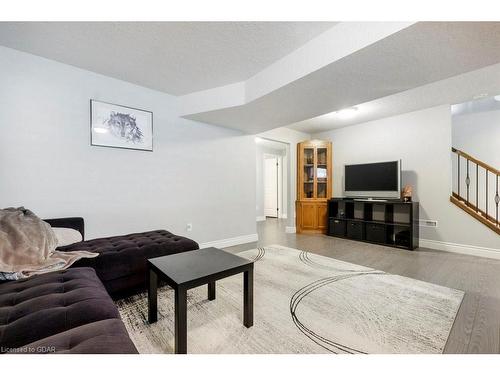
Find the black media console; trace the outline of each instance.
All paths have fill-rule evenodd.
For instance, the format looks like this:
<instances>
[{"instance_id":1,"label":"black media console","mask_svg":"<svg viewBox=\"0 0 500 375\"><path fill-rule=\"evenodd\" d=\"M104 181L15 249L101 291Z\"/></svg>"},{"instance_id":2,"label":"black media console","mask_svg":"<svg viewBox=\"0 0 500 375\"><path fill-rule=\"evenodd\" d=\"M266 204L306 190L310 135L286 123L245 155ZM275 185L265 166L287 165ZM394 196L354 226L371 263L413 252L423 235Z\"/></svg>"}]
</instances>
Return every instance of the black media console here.
<instances>
[{"instance_id":1,"label":"black media console","mask_svg":"<svg viewBox=\"0 0 500 375\"><path fill-rule=\"evenodd\" d=\"M400 200L378 200L343 198L330 198L328 202L328 235L379 244L411 250L419 247L419 202L404 202Z\"/></svg>"}]
</instances>

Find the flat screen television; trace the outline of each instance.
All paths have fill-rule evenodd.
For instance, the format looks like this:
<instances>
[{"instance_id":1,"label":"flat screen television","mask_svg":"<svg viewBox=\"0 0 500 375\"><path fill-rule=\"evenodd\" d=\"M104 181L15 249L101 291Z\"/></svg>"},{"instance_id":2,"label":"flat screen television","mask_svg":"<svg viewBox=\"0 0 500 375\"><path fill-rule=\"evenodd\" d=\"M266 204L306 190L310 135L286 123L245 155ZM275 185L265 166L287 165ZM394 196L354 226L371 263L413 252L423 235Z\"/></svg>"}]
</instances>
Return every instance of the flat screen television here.
<instances>
[{"instance_id":1,"label":"flat screen television","mask_svg":"<svg viewBox=\"0 0 500 375\"><path fill-rule=\"evenodd\" d=\"M380 162L373 163L345 165L344 174L344 195L347 197L390 199L400 199L401 195L401 160Z\"/></svg>"}]
</instances>

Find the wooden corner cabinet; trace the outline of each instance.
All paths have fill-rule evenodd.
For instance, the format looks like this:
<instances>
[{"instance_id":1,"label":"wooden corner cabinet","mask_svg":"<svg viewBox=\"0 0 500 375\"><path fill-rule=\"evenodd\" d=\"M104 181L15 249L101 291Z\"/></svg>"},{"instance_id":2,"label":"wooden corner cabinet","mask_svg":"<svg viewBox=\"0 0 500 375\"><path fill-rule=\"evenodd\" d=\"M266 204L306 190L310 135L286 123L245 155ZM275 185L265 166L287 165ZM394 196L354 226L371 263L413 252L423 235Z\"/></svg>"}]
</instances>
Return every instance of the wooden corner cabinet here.
<instances>
[{"instance_id":1,"label":"wooden corner cabinet","mask_svg":"<svg viewBox=\"0 0 500 375\"><path fill-rule=\"evenodd\" d=\"M296 213L296 231L299 233L327 233L327 200L332 197L332 143L327 141L312 140L299 143L297 146L297 190Z\"/></svg>"}]
</instances>

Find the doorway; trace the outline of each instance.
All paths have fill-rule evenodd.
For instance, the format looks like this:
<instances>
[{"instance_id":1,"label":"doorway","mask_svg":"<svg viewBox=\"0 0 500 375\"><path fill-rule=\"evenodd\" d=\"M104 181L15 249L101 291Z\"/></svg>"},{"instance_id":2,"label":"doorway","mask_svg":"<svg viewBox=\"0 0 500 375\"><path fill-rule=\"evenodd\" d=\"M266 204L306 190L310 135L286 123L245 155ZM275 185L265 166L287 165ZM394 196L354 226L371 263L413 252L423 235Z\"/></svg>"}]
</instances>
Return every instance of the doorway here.
<instances>
[{"instance_id":1,"label":"doorway","mask_svg":"<svg viewBox=\"0 0 500 375\"><path fill-rule=\"evenodd\" d=\"M256 177L256 205L257 221L263 221L270 218L287 219L288 201L288 145L284 143L267 139L256 137L256 154L257 160Z\"/></svg>"}]
</instances>

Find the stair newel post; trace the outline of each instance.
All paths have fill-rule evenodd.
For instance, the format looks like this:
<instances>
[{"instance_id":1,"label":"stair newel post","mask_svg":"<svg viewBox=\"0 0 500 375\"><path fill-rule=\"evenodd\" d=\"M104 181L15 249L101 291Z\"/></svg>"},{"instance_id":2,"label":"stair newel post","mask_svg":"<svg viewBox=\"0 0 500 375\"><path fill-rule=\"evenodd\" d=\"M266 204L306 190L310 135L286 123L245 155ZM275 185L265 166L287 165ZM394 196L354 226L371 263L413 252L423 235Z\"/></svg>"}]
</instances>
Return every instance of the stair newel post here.
<instances>
[{"instance_id":1,"label":"stair newel post","mask_svg":"<svg viewBox=\"0 0 500 375\"><path fill-rule=\"evenodd\" d=\"M458 168L458 195L460 198L460 155L461 154L457 153L457 158L458 164L457 162Z\"/></svg>"}]
</instances>

